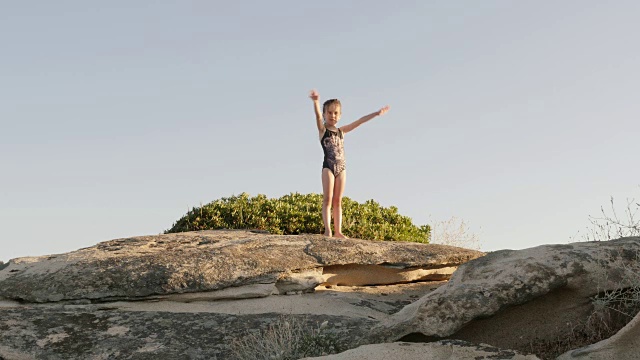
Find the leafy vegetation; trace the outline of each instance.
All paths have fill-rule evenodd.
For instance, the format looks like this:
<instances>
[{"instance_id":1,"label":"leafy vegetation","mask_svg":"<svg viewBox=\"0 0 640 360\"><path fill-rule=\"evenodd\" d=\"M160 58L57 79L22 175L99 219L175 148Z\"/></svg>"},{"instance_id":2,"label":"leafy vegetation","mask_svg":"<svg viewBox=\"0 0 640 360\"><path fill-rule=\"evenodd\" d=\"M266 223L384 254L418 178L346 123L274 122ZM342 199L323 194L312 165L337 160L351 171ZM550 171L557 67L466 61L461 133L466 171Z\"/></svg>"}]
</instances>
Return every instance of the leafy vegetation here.
<instances>
[{"instance_id":1,"label":"leafy vegetation","mask_svg":"<svg viewBox=\"0 0 640 360\"><path fill-rule=\"evenodd\" d=\"M322 201L322 194L306 194L292 193L276 199L268 198L262 194L252 197L245 192L239 195L219 199L200 207L194 207L165 233L215 229L255 229L266 230L273 234L295 235L304 233L319 234L324 232L321 213ZM368 200L362 204L343 196L343 233L349 237L373 240L409 241L425 243L429 242L431 230L429 225L415 226L409 217L400 215L396 207L383 207L373 200Z\"/></svg>"}]
</instances>

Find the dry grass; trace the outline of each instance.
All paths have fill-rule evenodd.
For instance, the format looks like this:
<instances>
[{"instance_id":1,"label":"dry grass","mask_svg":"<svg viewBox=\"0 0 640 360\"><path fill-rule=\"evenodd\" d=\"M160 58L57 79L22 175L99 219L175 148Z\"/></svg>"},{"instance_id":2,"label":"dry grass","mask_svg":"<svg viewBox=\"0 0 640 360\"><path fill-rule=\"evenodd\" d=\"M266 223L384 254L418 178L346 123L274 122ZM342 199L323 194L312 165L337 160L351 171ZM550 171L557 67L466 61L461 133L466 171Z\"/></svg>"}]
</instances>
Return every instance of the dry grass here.
<instances>
[{"instance_id":1,"label":"dry grass","mask_svg":"<svg viewBox=\"0 0 640 360\"><path fill-rule=\"evenodd\" d=\"M599 287L600 292L591 298L593 309L588 318L567 324L566 330L562 336L557 339L531 342L530 349L521 349L535 354L542 359L554 359L558 356L568 351L586 346L609 338L619 331L640 312L640 253L636 253L636 260L632 265L622 266L623 276L614 290L607 290L604 285ZM633 199L627 199L627 204L623 211L624 215L619 215L612 197L610 203L611 209L607 211L601 207L601 216L589 218L591 226L583 236L583 241L606 241L623 237L640 236L640 222L638 215L640 204ZM602 261L600 280L601 284L606 284L610 281L607 264L613 260Z\"/></svg>"},{"instance_id":2,"label":"dry grass","mask_svg":"<svg viewBox=\"0 0 640 360\"><path fill-rule=\"evenodd\" d=\"M480 250L481 244L478 235L475 233L471 232L469 226L466 221L454 216L447 220L439 221L430 221L431 225L431 236L430 243L454 246L470 249Z\"/></svg>"},{"instance_id":3,"label":"dry grass","mask_svg":"<svg viewBox=\"0 0 640 360\"><path fill-rule=\"evenodd\" d=\"M342 347L337 336L329 331L327 321L315 327L309 327L306 322L298 319L293 316L283 316L276 322L263 331L251 331L244 338L234 340L231 345L233 359L242 360L293 360L305 357L328 355L342 351Z\"/></svg>"},{"instance_id":4,"label":"dry grass","mask_svg":"<svg viewBox=\"0 0 640 360\"><path fill-rule=\"evenodd\" d=\"M563 335L551 340L547 339L543 340L536 339L531 342L529 349L517 349L519 350L535 354L543 360L554 359L565 352L579 348L610 338L627 324L640 310L640 301L630 301L638 292L638 287L617 290L614 296L612 292L608 294L603 293L593 298L594 309L587 319L573 323L568 323Z\"/></svg>"},{"instance_id":5,"label":"dry grass","mask_svg":"<svg viewBox=\"0 0 640 360\"><path fill-rule=\"evenodd\" d=\"M610 198L610 209L606 210L602 206L600 210L601 215L596 217L592 216L589 217L591 225L582 237L584 241L605 241L625 237L640 236L640 219L638 219L638 212L640 212L640 203L633 199L627 199L627 203L622 216L619 215L613 198Z\"/></svg>"}]
</instances>

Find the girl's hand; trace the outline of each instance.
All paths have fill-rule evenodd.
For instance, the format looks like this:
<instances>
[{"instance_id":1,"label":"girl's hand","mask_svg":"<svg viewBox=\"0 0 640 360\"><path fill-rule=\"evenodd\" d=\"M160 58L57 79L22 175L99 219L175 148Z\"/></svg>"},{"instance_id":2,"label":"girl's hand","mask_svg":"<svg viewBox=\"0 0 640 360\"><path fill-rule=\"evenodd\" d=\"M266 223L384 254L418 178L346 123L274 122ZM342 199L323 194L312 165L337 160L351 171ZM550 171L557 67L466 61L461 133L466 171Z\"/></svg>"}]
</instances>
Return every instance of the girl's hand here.
<instances>
[{"instance_id":1,"label":"girl's hand","mask_svg":"<svg viewBox=\"0 0 640 360\"><path fill-rule=\"evenodd\" d=\"M314 101L315 101L319 100L319 96L318 92L314 89L310 91L310 93L309 97Z\"/></svg>"},{"instance_id":2,"label":"girl's hand","mask_svg":"<svg viewBox=\"0 0 640 360\"><path fill-rule=\"evenodd\" d=\"M378 116L380 116L384 114L389 111L390 107L389 105L386 106L380 109L377 113Z\"/></svg>"}]
</instances>

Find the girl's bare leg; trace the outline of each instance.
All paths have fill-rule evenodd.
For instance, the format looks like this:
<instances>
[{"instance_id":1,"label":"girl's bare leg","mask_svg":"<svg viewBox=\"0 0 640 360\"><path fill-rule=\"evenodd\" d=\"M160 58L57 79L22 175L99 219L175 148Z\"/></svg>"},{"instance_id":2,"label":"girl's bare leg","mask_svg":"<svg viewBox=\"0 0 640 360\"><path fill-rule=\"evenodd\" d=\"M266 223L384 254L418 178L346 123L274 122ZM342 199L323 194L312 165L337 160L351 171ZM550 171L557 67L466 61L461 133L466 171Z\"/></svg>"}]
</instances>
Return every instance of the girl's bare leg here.
<instances>
[{"instance_id":1,"label":"girl's bare leg","mask_svg":"<svg viewBox=\"0 0 640 360\"><path fill-rule=\"evenodd\" d=\"M328 168L323 168L322 173L323 196L322 211L322 216L324 224L324 236L332 237L330 222L331 224L331 206L333 198L334 189L334 185L335 179L333 174Z\"/></svg>"},{"instance_id":2,"label":"girl's bare leg","mask_svg":"<svg viewBox=\"0 0 640 360\"><path fill-rule=\"evenodd\" d=\"M342 199L346 182L346 170L343 170L335 179L334 184L332 202L333 215L334 225L334 233L335 237L342 238L347 238L341 231L342 215Z\"/></svg>"}]
</instances>

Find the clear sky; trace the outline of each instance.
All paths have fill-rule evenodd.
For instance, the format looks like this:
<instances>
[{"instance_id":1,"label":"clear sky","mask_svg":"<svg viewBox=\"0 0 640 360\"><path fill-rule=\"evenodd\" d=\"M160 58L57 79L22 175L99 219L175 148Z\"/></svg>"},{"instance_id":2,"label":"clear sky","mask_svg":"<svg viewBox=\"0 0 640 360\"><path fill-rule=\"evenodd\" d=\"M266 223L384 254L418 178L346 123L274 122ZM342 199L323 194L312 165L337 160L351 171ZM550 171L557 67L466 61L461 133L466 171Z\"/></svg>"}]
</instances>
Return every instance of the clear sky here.
<instances>
[{"instance_id":1,"label":"clear sky","mask_svg":"<svg viewBox=\"0 0 640 360\"><path fill-rule=\"evenodd\" d=\"M588 215L597 215L610 196L620 201L640 195L640 142L640 46L640 2L634 0L604 1L302 1L32 1L3 2L0 10L0 259L66 252L114 238L158 234L171 227L189 208L241 192L278 197L293 192L321 192L322 154L308 91L316 87L322 99L342 99L342 125L389 104L392 110L345 136L348 176L345 195L360 202L373 198L385 207L393 205L419 225L456 216L465 219L480 238L483 250L516 249L551 243L566 243L589 225Z\"/></svg>"}]
</instances>

